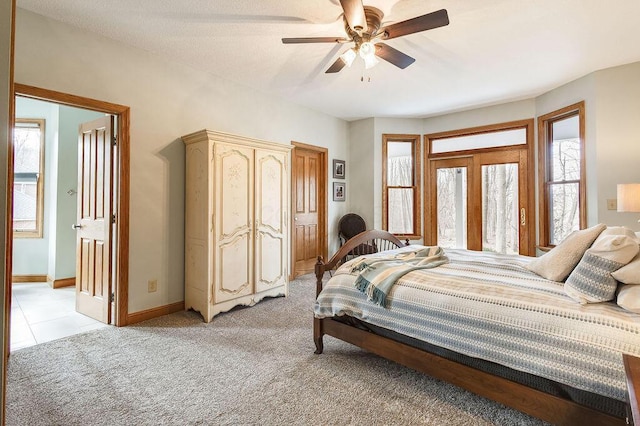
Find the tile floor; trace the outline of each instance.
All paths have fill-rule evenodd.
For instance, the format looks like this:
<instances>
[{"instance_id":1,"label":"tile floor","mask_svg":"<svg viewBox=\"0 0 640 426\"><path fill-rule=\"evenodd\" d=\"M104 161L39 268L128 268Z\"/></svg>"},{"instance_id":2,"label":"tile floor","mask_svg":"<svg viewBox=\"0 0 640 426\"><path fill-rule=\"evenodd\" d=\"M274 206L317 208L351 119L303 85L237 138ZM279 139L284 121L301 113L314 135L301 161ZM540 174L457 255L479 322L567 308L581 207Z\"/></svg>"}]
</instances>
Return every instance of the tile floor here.
<instances>
[{"instance_id":1,"label":"tile floor","mask_svg":"<svg viewBox=\"0 0 640 426\"><path fill-rule=\"evenodd\" d=\"M75 287L65 287L53 290L47 283L14 283L12 289L11 326L11 333L10 350L13 351L30 346L91 330L108 326L75 311Z\"/></svg>"}]
</instances>

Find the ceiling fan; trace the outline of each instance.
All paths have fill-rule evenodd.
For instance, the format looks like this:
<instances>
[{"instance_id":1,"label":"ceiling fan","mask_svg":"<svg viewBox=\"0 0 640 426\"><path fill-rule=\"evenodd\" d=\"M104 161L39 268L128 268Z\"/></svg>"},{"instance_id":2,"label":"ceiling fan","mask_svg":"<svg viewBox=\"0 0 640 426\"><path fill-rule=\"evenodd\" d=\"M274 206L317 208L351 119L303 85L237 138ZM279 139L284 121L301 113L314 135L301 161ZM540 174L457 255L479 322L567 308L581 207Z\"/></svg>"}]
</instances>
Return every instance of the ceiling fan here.
<instances>
[{"instance_id":1,"label":"ceiling fan","mask_svg":"<svg viewBox=\"0 0 640 426\"><path fill-rule=\"evenodd\" d=\"M343 16L347 37L320 37L282 38L283 44L318 43L343 43L354 42L355 46L342 54L325 72L330 73L336 73L346 66L350 66L358 54L364 59L367 70L378 62L376 56L385 60L402 69L406 68L413 63L415 59L380 41L391 39L448 25L449 21L447 11L443 9L427 14L380 28L383 12L372 6L363 6L362 0L339 0L344 12Z\"/></svg>"}]
</instances>

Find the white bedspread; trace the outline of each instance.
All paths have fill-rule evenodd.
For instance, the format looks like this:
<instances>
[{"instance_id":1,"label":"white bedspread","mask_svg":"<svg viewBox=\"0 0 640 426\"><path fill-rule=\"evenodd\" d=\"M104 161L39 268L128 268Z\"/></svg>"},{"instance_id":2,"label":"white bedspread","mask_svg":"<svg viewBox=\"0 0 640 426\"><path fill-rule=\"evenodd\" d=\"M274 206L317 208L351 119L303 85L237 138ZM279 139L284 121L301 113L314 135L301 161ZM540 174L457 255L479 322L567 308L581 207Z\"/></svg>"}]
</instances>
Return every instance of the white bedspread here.
<instances>
[{"instance_id":1,"label":"white bedspread","mask_svg":"<svg viewBox=\"0 0 640 426\"><path fill-rule=\"evenodd\" d=\"M621 353L640 355L640 316L626 311L611 302L586 305L580 305L564 294L562 283L545 280L521 266L533 258L460 250L446 249L445 254L450 258L450 263L431 269L415 271L403 276L389 293L388 309L381 307L369 301L353 286L357 273L350 274L350 261L341 266L325 286L314 307L315 315L320 318L345 315L470 356L487 360L588 391L624 401L627 392ZM394 251L415 250L415 245Z\"/></svg>"}]
</instances>

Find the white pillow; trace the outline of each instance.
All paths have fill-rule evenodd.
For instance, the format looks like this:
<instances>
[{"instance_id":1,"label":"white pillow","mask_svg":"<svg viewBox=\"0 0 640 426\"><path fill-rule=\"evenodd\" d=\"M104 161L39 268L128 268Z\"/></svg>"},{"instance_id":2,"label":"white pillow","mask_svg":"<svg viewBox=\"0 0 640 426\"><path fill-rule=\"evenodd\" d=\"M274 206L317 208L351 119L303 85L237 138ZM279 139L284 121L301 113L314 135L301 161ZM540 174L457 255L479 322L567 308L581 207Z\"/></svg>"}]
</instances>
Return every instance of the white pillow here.
<instances>
[{"instance_id":1,"label":"white pillow","mask_svg":"<svg viewBox=\"0 0 640 426\"><path fill-rule=\"evenodd\" d=\"M625 235L606 235L598 238L584 254L579 263L567 279L564 288L567 295L583 304L603 302L614 299L617 286L617 282L611 274L631 261L636 255L640 249L635 239Z\"/></svg>"},{"instance_id":2,"label":"white pillow","mask_svg":"<svg viewBox=\"0 0 640 426\"><path fill-rule=\"evenodd\" d=\"M540 257L528 263L525 267L540 276L549 280L561 282L565 280L580 261L584 253L591 245L602 231L606 228L606 224L599 224L586 229L573 232L554 248Z\"/></svg>"},{"instance_id":3,"label":"white pillow","mask_svg":"<svg viewBox=\"0 0 640 426\"><path fill-rule=\"evenodd\" d=\"M616 280L624 284L633 284L640 285L640 253L628 264L611 274ZM600 234L603 235L615 234L620 235L627 235L637 240L640 245L640 232L635 232L628 228L623 226L616 226L614 227L608 227Z\"/></svg>"},{"instance_id":4,"label":"white pillow","mask_svg":"<svg viewBox=\"0 0 640 426\"><path fill-rule=\"evenodd\" d=\"M631 312L640 313L640 286L632 285L623 285L625 284L619 286L618 293L616 302L619 306Z\"/></svg>"},{"instance_id":5,"label":"white pillow","mask_svg":"<svg viewBox=\"0 0 640 426\"><path fill-rule=\"evenodd\" d=\"M601 233L599 237L610 235L624 235L628 236L633 239L637 240L638 238L635 232L629 228L622 226L607 226L607 228ZM640 240L637 241L640 243Z\"/></svg>"},{"instance_id":6,"label":"white pillow","mask_svg":"<svg viewBox=\"0 0 640 426\"><path fill-rule=\"evenodd\" d=\"M610 274L618 281L624 284L631 284L640 285L640 255L639 253L630 263L615 271Z\"/></svg>"}]
</instances>

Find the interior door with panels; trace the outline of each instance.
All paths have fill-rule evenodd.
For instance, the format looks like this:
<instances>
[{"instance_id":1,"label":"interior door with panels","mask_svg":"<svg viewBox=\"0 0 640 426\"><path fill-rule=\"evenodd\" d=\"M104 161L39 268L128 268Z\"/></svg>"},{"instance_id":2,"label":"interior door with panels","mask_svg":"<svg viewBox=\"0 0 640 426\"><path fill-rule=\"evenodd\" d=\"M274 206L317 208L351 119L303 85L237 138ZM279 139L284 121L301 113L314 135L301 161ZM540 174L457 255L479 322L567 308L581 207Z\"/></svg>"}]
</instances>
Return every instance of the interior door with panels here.
<instances>
[{"instance_id":1,"label":"interior door with panels","mask_svg":"<svg viewBox=\"0 0 640 426\"><path fill-rule=\"evenodd\" d=\"M295 276L313 272L318 254L322 254L320 246L320 191L321 181L320 177L321 165L320 152L295 148L293 162L295 162L293 174L293 201L292 205L294 217L293 228L294 252L293 250Z\"/></svg>"},{"instance_id":2,"label":"interior door with panels","mask_svg":"<svg viewBox=\"0 0 640 426\"><path fill-rule=\"evenodd\" d=\"M114 120L112 116L106 116L80 126L78 144L78 199L77 222L73 225L77 232L76 237L76 311L105 323L110 322L110 301L112 269L111 265L112 205L112 191L111 187L112 173L111 163Z\"/></svg>"}]
</instances>

